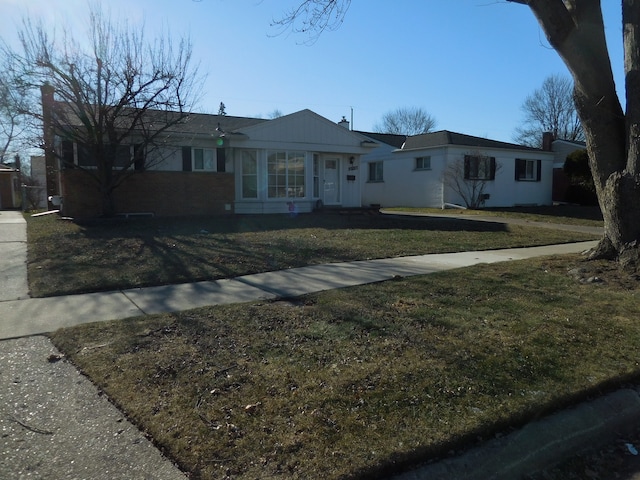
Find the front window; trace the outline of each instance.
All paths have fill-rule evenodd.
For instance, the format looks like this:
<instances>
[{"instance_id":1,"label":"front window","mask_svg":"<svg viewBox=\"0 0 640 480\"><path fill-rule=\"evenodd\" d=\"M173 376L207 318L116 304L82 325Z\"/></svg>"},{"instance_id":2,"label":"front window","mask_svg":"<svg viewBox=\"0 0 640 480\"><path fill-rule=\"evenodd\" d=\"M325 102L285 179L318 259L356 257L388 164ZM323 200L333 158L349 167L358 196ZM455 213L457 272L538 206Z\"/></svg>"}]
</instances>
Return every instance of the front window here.
<instances>
[{"instance_id":1,"label":"front window","mask_svg":"<svg viewBox=\"0 0 640 480\"><path fill-rule=\"evenodd\" d=\"M370 162L369 165L369 173L368 182L383 182L383 162Z\"/></svg>"},{"instance_id":2,"label":"front window","mask_svg":"<svg viewBox=\"0 0 640 480\"><path fill-rule=\"evenodd\" d=\"M464 160L464 178L470 180L495 180L495 172L496 168L495 157L490 157L479 155L465 155Z\"/></svg>"},{"instance_id":3,"label":"front window","mask_svg":"<svg viewBox=\"0 0 640 480\"><path fill-rule=\"evenodd\" d=\"M215 150L211 149L195 148L192 150L193 154L193 171L209 171L216 172Z\"/></svg>"},{"instance_id":4,"label":"front window","mask_svg":"<svg viewBox=\"0 0 640 480\"><path fill-rule=\"evenodd\" d=\"M140 145L132 145L124 144L115 146L107 144L100 146L106 163L111 160L113 168L120 169L125 169L133 166L138 170L143 169L144 161L144 153ZM93 169L98 167L98 159L93 148L87 145L76 143L69 141L62 141L61 148L63 161L68 165L74 164L80 167Z\"/></svg>"},{"instance_id":5,"label":"front window","mask_svg":"<svg viewBox=\"0 0 640 480\"><path fill-rule=\"evenodd\" d=\"M541 178L540 173L541 160L516 159L516 163L515 178L518 181L540 181Z\"/></svg>"},{"instance_id":6,"label":"front window","mask_svg":"<svg viewBox=\"0 0 640 480\"><path fill-rule=\"evenodd\" d=\"M305 154L302 152L270 152L267 159L268 193L268 198L300 198L305 196Z\"/></svg>"},{"instance_id":7,"label":"front window","mask_svg":"<svg viewBox=\"0 0 640 480\"><path fill-rule=\"evenodd\" d=\"M418 170L430 170L431 168L431 158L430 156L426 156L424 157L417 157L415 160L415 169Z\"/></svg>"},{"instance_id":8,"label":"front window","mask_svg":"<svg viewBox=\"0 0 640 480\"><path fill-rule=\"evenodd\" d=\"M258 181L257 162L256 151L244 150L241 152L242 170L242 198L258 198Z\"/></svg>"}]
</instances>

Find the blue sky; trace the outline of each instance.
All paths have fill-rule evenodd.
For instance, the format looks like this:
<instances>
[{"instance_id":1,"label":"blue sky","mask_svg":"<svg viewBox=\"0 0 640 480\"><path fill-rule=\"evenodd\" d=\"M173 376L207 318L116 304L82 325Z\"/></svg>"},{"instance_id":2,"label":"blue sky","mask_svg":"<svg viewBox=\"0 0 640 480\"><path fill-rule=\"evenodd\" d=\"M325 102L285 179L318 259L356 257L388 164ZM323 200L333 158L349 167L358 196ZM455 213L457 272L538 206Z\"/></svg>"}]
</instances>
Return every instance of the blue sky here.
<instances>
[{"instance_id":1,"label":"blue sky","mask_svg":"<svg viewBox=\"0 0 640 480\"><path fill-rule=\"evenodd\" d=\"M175 36L190 35L195 56L208 76L198 111L217 114L219 102L224 101L228 115L266 117L277 108L285 114L308 108L336 122L344 115L349 119L353 110L354 129L371 131L385 113L400 107L422 107L437 119L437 128L511 142L515 128L522 122L521 104L550 74L568 74L556 53L549 46L535 19L527 7L500 0L353 0L342 27L335 31L327 31L312 45L305 44L306 37L296 34L277 34L278 30L270 26L272 20L298 4L297 0L109 0L103 2L116 18L123 16L130 22L144 22L148 38L163 28ZM41 16L49 26L67 24L83 35L86 24L87 1L83 0L0 0L0 31L3 38L12 41L24 15ZM620 2L603 0L610 51L616 79L623 79Z\"/></svg>"}]
</instances>

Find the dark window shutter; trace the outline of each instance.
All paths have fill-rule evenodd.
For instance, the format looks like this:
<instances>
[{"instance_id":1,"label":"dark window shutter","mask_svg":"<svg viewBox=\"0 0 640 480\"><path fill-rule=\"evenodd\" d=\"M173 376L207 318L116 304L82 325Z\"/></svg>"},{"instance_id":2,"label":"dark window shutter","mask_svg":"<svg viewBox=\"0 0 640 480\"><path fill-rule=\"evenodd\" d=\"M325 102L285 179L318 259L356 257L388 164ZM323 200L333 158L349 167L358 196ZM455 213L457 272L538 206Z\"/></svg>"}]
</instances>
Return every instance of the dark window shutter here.
<instances>
[{"instance_id":1,"label":"dark window shutter","mask_svg":"<svg viewBox=\"0 0 640 480\"><path fill-rule=\"evenodd\" d=\"M216 152L217 162L217 172L225 173L226 166L225 168L226 163L226 149L222 148L218 148Z\"/></svg>"},{"instance_id":2,"label":"dark window shutter","mask_svg":"<svg viewBox=\"0 0 640 480\"><path fill-rule=\"evenodd\" d=\"M66 141L62 141L62 149L61 154L63 163L65 168L72 168L74 164L74 145L72 141L68 141L64 140Z\"/></svg>"},{"instance_id":3,"label":"dark window shutter","mask_svg":"<svg viewBox=\"0 0 640 480\"><path fill-rule=\"evenodd\" d=\"M496 161L495 157L490 157L490 176L489 180L495 180L496 168Z\"/></svg>"},{"instance_id":4,"label":"dark window shutter","mask_svg":"<svg viewBox=\"0 0 640 480\"><path fill-rule=\"evenodd\" d=\"M536 181L541 181L541 160L537 160L536 163L536 172L537 178L536 176Z\"/></svg>"},{"instance_id":5,"label":"dark window shutter","mask_svg":"<svg viewBox=\"0 0 640 480\"><path fill-rule=\"evenodd\" d=\"M525 161L521 159L516 159L515 162L515 180L518 181L520 180L522 169L523 171Z\"/></svg>"},{"instance_id":6,"label":"dark window shutter","mask_svg":"<svg viewBox=\"0 0 640 480\"><path fill-rule=\"evenodd\" d=\"M135 171L145 171L145 166L144 149L142 144L135 144L134 147L134 167Z\"/></svg>"},{"instance_id":7,"label":"dark window shutter","mask_svg":"<svg viewBox=\"0 0 640 480\"><path fill-rule=\"evenodd\" d=\"M192 170L191 147L186 146L188 147L182 147L182 160L183 166L182 170L185 171L192 171Z\"/></svg>"},{"instance_id":8,"label":"dark window shutter","mask_svg":"<svg viewBox=\"0 0 640 480\"><path fill-rule=\"evenodd\" d=\"M469 179L470 173L470 157L467 155L465 155L464 160L464 179Z\"/></svg>"}]
</instances>

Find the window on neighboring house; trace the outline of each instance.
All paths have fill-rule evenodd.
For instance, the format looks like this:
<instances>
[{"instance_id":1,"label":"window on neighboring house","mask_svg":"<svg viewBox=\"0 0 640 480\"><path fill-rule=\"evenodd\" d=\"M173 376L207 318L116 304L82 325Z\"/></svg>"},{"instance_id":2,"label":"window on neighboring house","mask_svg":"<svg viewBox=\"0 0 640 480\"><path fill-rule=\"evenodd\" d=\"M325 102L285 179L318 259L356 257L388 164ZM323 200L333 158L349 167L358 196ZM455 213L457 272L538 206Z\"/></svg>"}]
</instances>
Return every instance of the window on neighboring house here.
<instances>
[{"instance_id":1,"label":"window on neighboring house","mask_svg":"<svg viewBox=\"0 0 640 480\"><path fill-rule=\"evenodd\" d=\"M84 168L97 168L98 164L97 159L90 146L69 141L61 141L61 152L62 158L66 166L75 165ZM140 170L144 169L144 153L140 145L117 145L114 150L107 145L104 145L105 150L105 155L114 155L113 168L130 168L132 165L136 170Z\"/></svg>"},{"instance_id":2,"label":"window on neighboring house","mask_svg":"<svg viewBox=\"0 0 640 480\"><path fill-rule=\"evenodd\" d=\"M258 198L258 182L257 159L256 151L250 150L241 150L242 174L242 198L249 199L253 199Z\"/></svg>"},{"instance_id":3,"label":"window on neighboring house","mask_svg":"<svg viewBox=\"0 0 640 480\"><path fill-rule=\"evenodd\" d=\"M305 196L305 156L304 152L289 152L282 151L278 152L269 152L267 159L267 190L268 198L300 198Z\"/></svg>"},{"instance_id":4,"label":"window on neighboring house","mask_svg":"<svg viewBox=\"0 0 640 480\"><path fill-rule=\"evenodd\" d=\"M211 149L197 148L193 148L192 151L193 171L201 171L216 172L216 159L215 150Z\"/></svg>"},{"instance_id":5,"label":"window on neighboring house","mask_svg":"<svg viewBox=\"0 0 640 480\"><path fill-rule=\"evenodd\" d=\"M422 157L417 157L415 160L415 170L430 170L431 168L431 157L429 156L426 156Z\"/></svg>"},{"instance_id":6,"label":"window on neighboring house","mask_svg":"<svg viewBox=\"0 0 640 480\"><path fill-rule=\"evenodd\" d=\"M379 162L373 162L369 163L368 182L383 182L383 162L381 161Z\"/></svg>"},{"instance_id":7,"label":"window on neighboring house","mask_svg":"<svg viewBox=\"0 0 640 480\"><path fill-rule=\"evenodd\" d=\"M465 155L464 160L464 178L468 180L495 180L496 164L495 157L491 157L478 155Z\"/></svg>"},{"instance_id":8,"label":"window on neighboring house","mask_svg":"<svg viewBox=\"0 0 640 480\"><path fill-rule=\"evenodd\" d=\"M541 181L541 160L517 159L515 161L515 181Z\"/></svg>"}]
</instances>

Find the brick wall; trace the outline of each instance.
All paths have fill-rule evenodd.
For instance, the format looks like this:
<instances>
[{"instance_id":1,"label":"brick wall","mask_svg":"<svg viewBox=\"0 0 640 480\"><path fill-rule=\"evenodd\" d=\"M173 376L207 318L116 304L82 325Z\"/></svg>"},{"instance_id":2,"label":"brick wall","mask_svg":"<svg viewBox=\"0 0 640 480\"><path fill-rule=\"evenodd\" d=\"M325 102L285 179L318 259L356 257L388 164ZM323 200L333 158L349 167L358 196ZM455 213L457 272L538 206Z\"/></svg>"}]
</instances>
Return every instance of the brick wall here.
<instances>
[{"instance_id":1,"label":"brick wall","mask_svg":"<svg viewBox=\"0 0 640 480\"><path fill-rule=\"evenodd\" d=\"M150 212L158 216L209 215L233 212L235 193L234 175L229 173L162 172L144 172L135 174L128 178L114 192L116 213ZM72 217L92 217L101 215L101 199L94 182L87 174L79 170L65 170L62 175L63 193L63 214ZM225 210L225 204L231 205L232 211Z\"/></svg>"}]
</instances>

